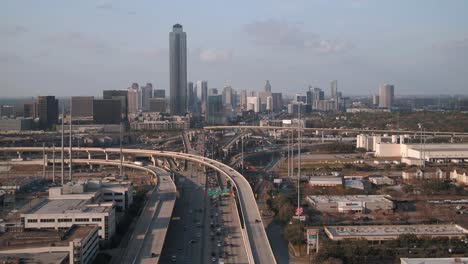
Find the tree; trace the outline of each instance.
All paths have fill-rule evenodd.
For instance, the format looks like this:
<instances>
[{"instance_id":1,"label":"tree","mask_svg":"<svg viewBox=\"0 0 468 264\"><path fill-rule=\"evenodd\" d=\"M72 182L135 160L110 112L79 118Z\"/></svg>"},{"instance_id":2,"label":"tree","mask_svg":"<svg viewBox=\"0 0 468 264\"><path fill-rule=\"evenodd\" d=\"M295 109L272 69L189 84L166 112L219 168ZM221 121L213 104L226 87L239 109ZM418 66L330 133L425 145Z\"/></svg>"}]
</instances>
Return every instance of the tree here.
<instances>
[{"instance_id":1,"label":"tree","mask_svg":"<svg viewBox=\"0 0 468 264\"><path fill-rule=\"evenodd\" d=\"M291 220L291 219L294 214L294 210L295 210L293 206L289 204L284 204L284 205L280 207L277 215L277 219L282 222L285 223Z\"/></svg>"},{"instance_id":2,"label":"tree","mask_svg":"<svg viewBox=\"0 0 468 264\"><path fill-rule=\"evenodd\" d=\"M302 223L298 221L294 221L293 223L286 226L284 232L284 236L286 240L287 240L294 245L299 245L304 239L304 227Z\"/></svg>"}]
</instances>

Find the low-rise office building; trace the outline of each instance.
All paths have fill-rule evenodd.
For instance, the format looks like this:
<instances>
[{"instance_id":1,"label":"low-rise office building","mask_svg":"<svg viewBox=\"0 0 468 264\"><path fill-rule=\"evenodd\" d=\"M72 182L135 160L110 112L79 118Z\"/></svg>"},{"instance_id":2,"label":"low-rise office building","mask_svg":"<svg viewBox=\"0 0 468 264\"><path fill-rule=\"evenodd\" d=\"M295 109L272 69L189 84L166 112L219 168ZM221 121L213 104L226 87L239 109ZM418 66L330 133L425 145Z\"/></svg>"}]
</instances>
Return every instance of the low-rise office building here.
<instances>
[{"instance_id":1,"label":"low-rise office building","mask_svg":"<svg viewBox=\"0 0 468 264\"><path fill-rule=\"evenodd\" d=\"M326 176L313 176L309 177L309 185L314 186L330 187L339 186L343 185L343 178L342 176L338 176L328 175Z\"/></svg>"},{"instance_id":2,"label":"low-rise office building","mask_svg":"<svg viewBox=\"0 0 468 264\"><path fill-rule=\"evenodd\" d=\"M380 241L393 240L404 234L412 234L421 237L427 237L432 238L439 237L458 238L462 238L468 235L468 230L458 225L450 224L443 225L382 225L360 226L325 226L325 232L328 237L333 240L358 239L363 239L371 241Z\"/></svg>"},{"instance_id":3,"label":"low-rise office building","mask_svg":"<svg viewBox=\"0 0 468 264\"><path fill-rule=\"evenodd\" d=\"M44 260L46 261L33 263L68 263L72 264L76 263L85 264L92 263L97 255L99 249L98 244L98 226L93 226L73 225L63 232L54 230L27 230L23 232L17 232L5 233L0 236L0 260L7 259L13 256L16 260L23 259L34 259L35 261Z\"/></svg>"},{"instance_id":4,"label":"low-rise office building","mask_svg":"<svg viewBox=\"0 0 468 264\"><path fill-rule=\"evenodd\" d=\"M33 127L33 122L32 118L8 118L6 119L0 118L0 131L20 131L31 130Z\"/></svg>"},{"instance_id":5,"label":"low-rise office building","mask_svg":"<svg viewBox=\"0 0 468 264\"><path fill-rule=\"evenodd\" d=\"M342 213L355 212L367 212L379 210L392 211L394 208L394 204L390 196L380 195L350 195L338 196L318 195L306 197L306 200L314 209L326 212L338 212Z\"/></svg>"},{"instance_id":6,"label":"low-rise office building","mask_svg":"<svg viewBox=\"0 0 468 264\"><path fill-rule=\"evenodd\" d=\"M21 220L26 229L48 229L65 230L76 224L79 225L94 225L98 226L99 232L99 238L106 240L110 239L115 232L116 225L115 210L115 205L113 202L92 204L89 199L64 199L54 200L46 199L32 208L27 212L21 215Z\"/></svg>"}]
</instances>

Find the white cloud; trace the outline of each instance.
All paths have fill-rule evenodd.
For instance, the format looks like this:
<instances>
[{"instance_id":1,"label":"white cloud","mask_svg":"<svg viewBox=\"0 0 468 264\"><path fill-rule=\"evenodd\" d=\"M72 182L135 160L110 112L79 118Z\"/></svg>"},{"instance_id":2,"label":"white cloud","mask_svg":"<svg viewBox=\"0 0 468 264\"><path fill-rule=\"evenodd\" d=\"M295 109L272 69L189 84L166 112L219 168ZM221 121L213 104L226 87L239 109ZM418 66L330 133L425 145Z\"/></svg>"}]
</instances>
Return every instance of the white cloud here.
<instances>
[{"instance_id":1,"label":"white cloud","mask_svg":"<svg viewBox=\"0 0 468 264\"><path fill-rule=\"evenodd\" d=\"M282 20L270 18L272 19L260 21L255 21L244 26L244 30L254 43L258 45L265 46L280 47L302 49L309 49L321 54L341 52L353 47L350 43L346 41L337 39L328 40L322 38L316 34L308 32L305 32L295 24L283 19Z\"/></svg>"},{"instance_id":2,"label":"white cloud","mask_svg":"<svg viewBox=\"0 0 468 264\"><path fill-rule=\"evenodd\" d=\"M214 62L218 62L227 61L231 59L232 55L232 51L230 50L210 49L204 49L200 51L199 56L200 60L203 62L207 62L209 63Z\"/></svg>"}]
</instances>

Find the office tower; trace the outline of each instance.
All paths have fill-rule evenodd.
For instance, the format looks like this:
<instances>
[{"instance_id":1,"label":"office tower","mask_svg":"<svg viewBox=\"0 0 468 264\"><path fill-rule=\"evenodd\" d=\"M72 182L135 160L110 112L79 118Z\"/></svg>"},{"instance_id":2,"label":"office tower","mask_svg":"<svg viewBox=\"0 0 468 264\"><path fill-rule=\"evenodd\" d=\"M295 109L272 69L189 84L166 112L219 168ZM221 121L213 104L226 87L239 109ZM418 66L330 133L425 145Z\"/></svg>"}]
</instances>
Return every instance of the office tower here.
<instances>
[{"instance_id":1,"label":"office tower","mask_svg":"<svg viewBox=\"0 0 468 264\"><path fill-rule=\"evenodd\" d=\"M197 87L200 94L199 93L199 97L201 102L201 110L205 115L207 108L208 89L207 81L203 81L201 80L197 82Z\"/></svg>"},{"instance_id":2,"label":"office tower","mask_svg":"<svg viewBox=\"0 0 468 264\"><path fill-rule=\"evenodd\" d=\"M33 118L34 116L34 104L32 103L25 103L23 107L23 117L26 118Z\"/></svg>"},{"instance_id":3,"label":"office tower","mask_svg":"<svg viewBox=\"0 0 468 264\"><path fill-rule=\"evenodd\" d=\"M155 89L153 93L154 93L153 99L154 98L165 98L165 90L163 89Z\"/></svg>"},{"instance_id":4,"label":"office tower","mask_svg":"<svg viewBox=\"0 0 468 264\"><path fill-rule=\"evenodd\" d=\"M235 90L233 90L232 97L232 105L233 107L237 107L239 103L239 95L237 91Z\"/></svg>"},{"instance_id":5,"label":"office tower","mask_svg":"<svg viewBox=\"0 0 468 264\"><path fill-rule=\"evenodd\" d=\"M93 102L93 119L94 123L99 124L120 124L122 116L121 115L121 99L95 99Z\"/></svg>"},{"instance_id":6,"label":"office tower","mask_svg":"<svg viewBox=\"0 0 468 264\"><path fill-rule=\"evenodd\" d=\"M151 98L149 101L149 111L152 112L158 112L165 113L167 110L167 106L166 99L162 98Z\"/></svg>"},{"instance_id":7,"label":"office tower","mask_svg":"<svg viewBox=\"0 0 468 264\"><path fill-rule=\"evenodd\" d=\"M217 95L218 95L218 89L216 88L210 88L208 92L208 96Z\"/></svg>"},{"instance_id":8,"label":"office tower","mask_svg":"<svg viewBox=\"0 0 468 264\"><path fill-rule=\"evenodd\" d=\"M39 126L42 128L51 128L53 125L58 123L58 117L59 113L58 108L58 100L53 96L38 96L35 105L35 114L34 118L39 118Z\"/></svg>"},{"instance_id":9,"label":"office tower","mask_svg":"<svg viewBox=\"0 0 468 264\"><path fill-rule=\"evenodd\" d=\"M273 107L272 105L273 109L271 110L276 111L280 111L283 107L282 93L272 93Z\"/></svg>"},{"instance_id":10,"label":"office tower","mask_svg":"<svg viewBox=\"0 0 468 264\"><path fill-rule=\"evenodd\" d=\"M223 88L222 95L223 101L223 105L228 105L232 106L232 104L233 98L232 100L233 94L233 88L232 90L231 86L226 86Z\"/></svg>"},{"instance_id":11,"label":"office tower","mask_svg":"<svg viewBox=\"0 0 468 264\"><path fill-rule=\"evenodd\" d=\"M256 96L251 96L247 97L247 110L250 111L254 111L256 113L260 112L261 104L260 98Z\"/></svg>"},{"instance_id":12,"label":"office tower","mask_svg":"<svg viewBox=\"0 0 468 264\"><path fill-rule=\"evenodd\" d=\"M257 93L254 91L249 91L247 94L248 97L253 97L257 96Z\"/></svg>"},{"instance_id":13,"label":"office tower","mask_svg":"<svg viewBox=\"0 0 468 264\"><path fill-rule=\"evenodd\" d=\"M170 45L169 50L170 48L170 113L173 115L184 115L187 111L187 58L186 35L183 31L182 25L176 23L173 27L173 31L169 33Z\"/></svg>"},{"instance_id":14,"label":"office tower","mask_svg":"<svg viewBox=\"0 0 468 264\"><path fill-rule=\"evenodd\" d=\"M94 97L92 96L72 96L71 98L72 110L72 117L75 118L92 117L93 115L93 103Z\"/></svg>"},{"instance_id":15,"label":"office tower","mask_svg":"<svg viewBox=\"0 0 468 264\"><path fill-rule=\"evenodd\" d=\"M372 96L372 104L374 107L378 107L379 105L379 95L375 94Z\"/></svg>"},{"instance_id":16,"label":"office tower","mask_svg":"<svg viewBox=\"0 0 468 264\"><path fill-rule=\"evenodd\" d=\"M265 83L264 91L267 92L271 93L271 86L269 80L266 80L266 85Z\"/></svg>"},{"instance_id":17,"label":"office tower","mask_svg":"<svg viewBox=\"0 0 468 264\"><path fill-rule=\"evenodd\" d=\"M391 109L393 104L394 94L394 86L389 84L388 84L385 83L380 86L379 99L379 106L380 108L384 108Z\"/></svg>"},{"instance_id":18,"label":"office tower","mask_svg":"<svg viewBox=\"0 0 468 264\"><path fill-rule=\"evenodd\" d=\"M306 93L306 104L308 105L312 105L313 103L313 93L312 88L313 87L309 86L309 90Z\"/></svg>"},{"instance_id":19,"label":"office tower","mask_svg":"<svg viewBox=\"0 0 468 264\"><path fill-rule=\"evenodd\" d=\"M247 108L247 92L246 90L242 90L240 94L240 105L242 109L246 110Z\"/></svg>"},{"instance_id":20,"label":"office tower","mask_svg":"<svg viewBox=\"0 0 468 264\"><path fill-rule=\"evenodd\" d=\"M273 110L273 99L270 95L268 98L267 96L266 110L271 111Z\"/></svg>"},{"instance_id":21,"label":"office tower","mask_svg":"<svg viewBox=\"0 0 468 264\"><path fill-rule=\"evenodd\" d=\"M187 87L187 110L191 112L192 112L195 98L194 97L194 83L192 82L188 82Z\"/></svg>"},{"instance_id":22,"label":"office tower","mask_svg":"<svg viewBox=\"0 0 468 264\"><path fill-rule=\"evenodd\" d=\"M120 109L121 119L126 121L128 118L128 90L104 90L103 93L103 99L116 99L120 101ZM133 86L131 88L134 90ZM96 111L96 109L93 110Z\"/></svg>"},{"instance_id":23,"label":"office tower","mask_svg":"<svg viewBox=\"0 0 468 264\"><path fill-rule=\"evenodd\" d=\"M333 80L333 82L332 80L330 84L331 94L331 99L333 99L337 98L338 89L337 84L337 80Z\"/></svg>"},{"instance_id":24,"label":"office tower","mask_svg":"<svg viewBox=\"0 0 468 264\"><path fill-rule=\"evenodd\" d=\"M313 89L312 98L312 105L313 109L318 109L319 107L319 102L322 100L324 100L324 92L319 88L315 88Z\"/></svg>"},{"instance_id":25,"label":"office tower","mask_svg":"<svg viewBox=\"0 0 468 264\"><path fill-rule=\"evenodd\" d=\"M295 95L295 102L298 103L302 103L306 104L307 102L307 96L304 95L300 93L299 93Z\"/></svg>"},{"instance_id":26,"label":"office tower","mask_svg":"<svg viewBox=\"0 0 468 264\"><path fill-rule=\"evenodd\" d=\"M152 99L153 93L153 87L151 83L147 83L146 85L141 88L141 97L142 105L141 109L144 111L148 111L149 109L149 101L151 97Z\"/></svg>"},{"instance_id":27,"label":"office tower","mask_svg":"<svg viewBox=\"0 0 468 264\"><path fill-rule=\"evenodd\" d=\"M208 124L212 125L223 124L224 122L223 108L222 99L222 95L210 95L209 97L208 95L207 113L205 118Z\"/></svg>"},{"instance_id":28,"label":"office tower","mask_svg":"<svg viewBox=\"0 0 468 264\"><path fill-rule=\"evenodd\" d=\"M137 89L132 85L133 86L128 88L127 97L128 106L127 110L128 114L133 114L133 115L137 114L139 109L140 109L139 105L140 105L141 94L139 90Z\"/></svg>"},{"instance_id":29,"label":"office tower","mask_svg":"<svg viewBox=\"0 0 468 264\"><path fill-rule=\"evenodd\" d=\"M131 87L127 89L130 90L136 91L136 107L137 111L142 109L142 98L141 91L139 87L139 84L135 82L136 83L132 83ZM127 107L130 105L132 105L131 107L133 108L133 100L127 102Z\"/></svg>"},{"instance_id":30,"label":"office tower","mask_svg":"<svg viewBox=\"0 0 468 264\"><path fill-rule=\"evenodd\" d=\"M0 109L0 117L16 117L15 107L10 105L2 105Z\"/></svg>"}]
</instances>

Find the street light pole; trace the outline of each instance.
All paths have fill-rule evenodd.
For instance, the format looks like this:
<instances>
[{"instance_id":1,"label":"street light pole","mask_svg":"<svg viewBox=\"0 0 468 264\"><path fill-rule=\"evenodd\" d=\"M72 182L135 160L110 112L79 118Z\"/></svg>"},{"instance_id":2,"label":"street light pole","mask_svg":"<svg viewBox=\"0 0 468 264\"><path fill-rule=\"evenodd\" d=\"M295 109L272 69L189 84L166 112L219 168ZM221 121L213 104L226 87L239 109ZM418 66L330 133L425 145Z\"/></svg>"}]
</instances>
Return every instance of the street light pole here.
<instances>
[{"instance_id":1,"label":"street light pole","mask_svg":"<svg viewBox=\"0 0 468 264\"><path fill-rule=\"evenodd\" d=\"M301 167L301 121L301 104L299 104L298 107L299 111L298 112L298 180L297 185L298 183L297 196L297 214L300 222L300 187Z\"/></svg>"}]
</instances>

